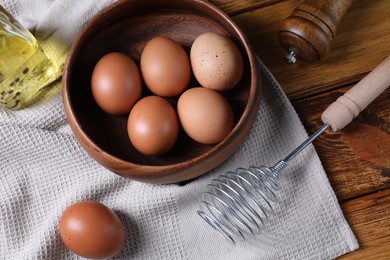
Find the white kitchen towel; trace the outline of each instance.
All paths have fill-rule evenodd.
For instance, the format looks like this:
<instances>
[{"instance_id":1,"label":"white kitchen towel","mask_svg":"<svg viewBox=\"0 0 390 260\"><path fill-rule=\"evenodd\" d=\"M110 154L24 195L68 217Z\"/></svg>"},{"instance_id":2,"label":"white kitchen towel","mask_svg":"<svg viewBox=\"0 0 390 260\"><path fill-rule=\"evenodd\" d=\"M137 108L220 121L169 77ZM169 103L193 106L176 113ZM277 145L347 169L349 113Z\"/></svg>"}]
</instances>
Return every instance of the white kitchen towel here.
<instances>
[{"instance_id":1,"label":"white kitchen towel","mask_svg":"<svg viewBox=\"0 0 390 260\"><path fill-rule=\"evenodd\" d=\"M220 166L201 177L184 184L154 185L138 182L118 176L99 165L81 148L71 132L64 113L60 91L61 86L58 81L43 101L20 111L10 111L0 107L0 259L78 259L79 257L67 249L60 239L58 225L63 211L71 204L83 200L98 201L113 209L124 223L126 235L125 246L115 259L304 259L332 259L358 248L357 241L344 217L314 148L310 146L286 168L280 178L282 190L279 195L281 200L275 215L256 239L240 242L235 247L228 243L197 215L198 202L205 187L212 179L229 170L252 165L272 165L291 151L307 137L306 133L297 115L278 84L267 69L261 64L263 95L258 115L249 135L233 156ZM67 49L82 25L102 8L113 1L67 0L0 0L1 4L36 35L60 66L65 59Z\"/></svg>"}]
</instances>

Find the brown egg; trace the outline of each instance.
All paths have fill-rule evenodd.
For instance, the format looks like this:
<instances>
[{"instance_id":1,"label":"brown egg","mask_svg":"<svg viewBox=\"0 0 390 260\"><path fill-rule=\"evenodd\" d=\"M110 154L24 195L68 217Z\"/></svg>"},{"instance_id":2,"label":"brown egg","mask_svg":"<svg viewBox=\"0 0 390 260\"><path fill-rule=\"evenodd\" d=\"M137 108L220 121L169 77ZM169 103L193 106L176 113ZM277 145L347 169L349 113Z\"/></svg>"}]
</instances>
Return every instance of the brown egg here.
<instances>
[{"instance_id":1,"label":"brown egg","mask_svg":"<svg viewBox=\"0 0 390 260\"><path fill-rule=\"evenodd\" d=\"M234 87L238 83L242 76L243 72L243 60L240 51L230 38L223 35L211 32L207 32L197 37L192 46L190 52L190 57L192 69L195 77L200 84L204 87L213 89L219 91L226 91Z\"/></svg>"},{"instance_id":2,"label":"brown egg","mask_svg":"<svg viewBox=\"0 0 390 260\"><path fill-rule=\"evenodd\" d=\"M67 247L79 256L87 258L96 259L108 258L117 255L123 246L125 239L124 227L118 216L110 209L101 203L89 201L82 201L72 205L65 210L60 220L59 229L61 238Z\"/></svg>"},{"instance_id":3,"label":"brown egg","mask_svg":"<svg viewBox=\"0 0 390 260\"><path fill-rule=\"evenodd\" d=\"M219 93L211 89L199 87L200 88L192 88L185 91L179 98L177 106L178 114L181 125L186 133L194 140L200 143L207 144L214 144L220 142L229 134L233 127L234 119L232 108L225 98Z\"/></svg>"},{"instance_id":4,"label":"brown egg","mask_svg":"<svg viewBox=\"0 0 390 260\"><path fill-rule=\"evenodd\" d=\"M141 55L140 64L142 75L146 85L154 94L165 97L170 97L178 95L184 91L190 81L191 75L191 71L190 62L187 54L181 45L170 38L164 37L156 37L149 41L144 48Z\"/></svg>"},{"instance_id":5,"label":"brown egg","mask_svg":"<svg viewBox=\"0 0 390 260\"><path fill-rule=\"evenodd\" d=\"M128 113L132 107L139 99L141 95L142 84L139 69L133 60L124 54L115 52L106 55L101 58L96 65L93 71L91 84L93 97L101 109L110 114L120 115Z\"/></svg>"},{"instance_id":6,"label":"brown egg","mask_svg":"<svg viewBox=\"0 0 390 260\"><path fill-rule=\"evenodd\" d=\"M136 103L129 115L127 129L128 127L128 134L131 142L138 151L146 155L162 155L171 149L176 142L179 131L179 124L176 112L172 106L164 98L157 96L147 96Z\"/></svg>"}]
</instances>

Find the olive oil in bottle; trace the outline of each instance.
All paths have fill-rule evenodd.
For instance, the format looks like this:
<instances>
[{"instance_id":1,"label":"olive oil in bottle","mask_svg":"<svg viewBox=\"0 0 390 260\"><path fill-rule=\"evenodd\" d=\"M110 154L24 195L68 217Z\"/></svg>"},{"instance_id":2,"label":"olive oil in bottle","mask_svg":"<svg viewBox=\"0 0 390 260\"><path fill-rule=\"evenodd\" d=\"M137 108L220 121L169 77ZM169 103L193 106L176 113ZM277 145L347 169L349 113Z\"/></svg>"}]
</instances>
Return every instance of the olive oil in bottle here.
<instances>
[{"instance_id":1,"label":"olive oil in bottle","mask_svg":"<svg viewBox=\"0 0 390 260\"><path fill-rule=\"evenodd\" d=\"M20 109L34 102L39 94L40 90L57 79L60 75L59 70L45 53L40 45L33 35L11 16L4 8L0 6L0 103L4 104L7 108L14 110Z\"/></svg>"}]
</instances>

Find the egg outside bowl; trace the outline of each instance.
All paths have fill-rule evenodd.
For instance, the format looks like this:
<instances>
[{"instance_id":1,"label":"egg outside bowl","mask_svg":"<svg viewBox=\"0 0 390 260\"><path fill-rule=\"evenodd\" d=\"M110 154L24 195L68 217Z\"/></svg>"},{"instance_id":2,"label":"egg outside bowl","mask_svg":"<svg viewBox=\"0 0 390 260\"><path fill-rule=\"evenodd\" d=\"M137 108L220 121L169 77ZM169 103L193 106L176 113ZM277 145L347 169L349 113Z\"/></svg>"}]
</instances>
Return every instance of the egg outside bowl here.
<instances>
[{"instance_id":1,"label":"egg outside bowl","mask_svg":"<svg viewBox=\"0 0 390 260\"><path fill-rule=\"evenodd\" d=\"M228 159L236 150L248 134L257 114L261 96L261 82L255 55L246 37L227 15L208 2L196 0L122 0L109 5L90 20L80 31L69 51L63 74L63 96L64 108L71 128L77 140L90 156L103 166L115 173L138 181L157 184L176 183L189 180L206 173ZM176 144L167 154L160 156L147 156L140 153L131 145L127 132L127 115L115 116L107 114L98 107L92 96L91 89L91 76L95 65L99 59L107 53L117 51L128 55L139 65L140 55L146 43L155 36L166 36L180 43L188 53L192 43L199 34L212 31L225 35L232 39L238 47L244 59L244 74L236 87L223 94L232 106L235 118L235 126L228 136L216 145L204 145L193 141L181 130ZM200 86L193 77L189 87ZM177 99L173 98L168 100L175 106ZM143 87L143 95L148 95L145 85Z\"/></svg>"}]
</instances>

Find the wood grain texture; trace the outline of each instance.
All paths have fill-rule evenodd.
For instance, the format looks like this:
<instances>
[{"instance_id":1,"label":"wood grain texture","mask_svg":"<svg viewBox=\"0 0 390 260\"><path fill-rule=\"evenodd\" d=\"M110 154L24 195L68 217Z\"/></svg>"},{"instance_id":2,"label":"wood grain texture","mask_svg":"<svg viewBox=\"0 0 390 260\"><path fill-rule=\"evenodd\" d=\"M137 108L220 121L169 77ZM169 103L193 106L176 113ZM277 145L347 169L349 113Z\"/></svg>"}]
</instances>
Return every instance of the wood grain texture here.
<instances>
[{"instance_id":1,"label":"wood grain texture","mask_svg":"<svg viewBox=\"0 0 390 260\"><path fill-rule=\"evenodd\" d=\"M247 12L252 10L261 8L272 5L279 2L281 2L284 0L260 0L256 1L250 0L239 0L241 1L233 0L209 0L209 2L215 5L219 8L226 13L230 15L234 15L240 13Z\"/></svg>"},{"instance_id":2,"label":"wood grain texture","mask_svg":"<svg viewBox=\"0 0 390 260\"><path fill-rule=\"evenodd\" d=\"M346 219L350 224L356 236L360 246L359 250L350 253L339 258L345 260L349 259L351 260L370 259L374 260L381 259L389 259L390 255L390 214L390 190L387 190L366 196L350 201L341 204L341 208L345 214Z\"/></svg>"},{"instance_id":3,"label":"wood grain texture","mask_svg":"<svg viewBox=\"0 0 390 260\"><path fill-rule=\"evenodd\" d=\"M357 238L360 245L360 249L344 256L340 259L389 259L390 253L390 135L390 89L388 89L364 110L355 120L342 130L337 132L328 131L322 134L314 143L316 149L333 188L340 202L346 218ZM312 133L322 125L320 117L323 110L339 96L344 94L351 87L347 87L293 103L296 109L309 133Z\"/></svg>"},{"instance_id":4,"label":"wood grain texture","mask_svg":"<svg viewBox=\"0 0 390 260\"><path fill-rule=\"evenodd\" d=\"M295 57L303 61L311 62L318 61L329 52L332 41L336 34L338 25L351 5L354 0L305 0L293 10L290 16L289 16L281 22L278 32L279 43L283 46L286 51L294 53L293 57L289 59L290 62L295 63Z\"/></svg>"},{"instance_id":5,"label":"wood grain texture","mask_svg":"<svg viewBox=\"0 0 390 260\"><path fill-rule=\"evenodd\" d=\"M245 0L236 1L230 0L209 0L231 16L249 38L257 53L274 75L293 104L309 134L313 132L323 125L321 115L328 106L371 71L390 54L390 0L355 0L337 27L337 34L333 39L328 53L318 62L310 63L298 62L293 65L286 64L283 59L284 51L276 37L281 22L303 1L289 0L282 1L262 0L255 1ZM314 143L319 156L347 220L358 239L361 248L340 258L343 259L390 259L390 92L389 88L346 127L338 132L326 131Z\"/></svg>"},{"instance_id":6,"label":"wood grain texture","mask_svg":"<svg viewBox=\"0 0 390 260\"><path fill-rule=\"evenodd\" d=\"M265 0L252 1L248 0L209 0L231 16L249 38L257 54L272 72L295 107L309 135L323 125L321 115L328 106L371 71L390 54L390 0L355 0L337 27L337 33L330 44L330 50L320 61L312 63L297 62L293 65L285 64L283 57L285 52L278 41L277 33L281 23L302 1L290 0L281 1ZM321 135L314 144L347 220L358 239L361 248L340 258L343 259L390 259L390 90L387 89L346 127L337 133L329 130Z\"/></svg>"},{"instance_id":7,"label":"wood grain texture","mask_svg":"<svg viewBox=\"0 0 390 260\"><path fill-rule=\"evenodd\" d=\"M339 200L342 201L362 196L382 190L390 188L390 89L388 89L371 104L353 121L341 131L334 132L329 130L318 138L314 144L327 174ZM304 125L308 130L308 132L313 132L323 124L320 118L322 112L330 104L340 96L344 94L350 87L331 92L293 103Z\"/></svg>"},{"instance_id":8,"label":"wood grain texture","mask_svg":"<svg viewBox=\"0 0 390 260\"><path fill-rule=\"evenodd\" d=\"M253 45L256 52L275 76L290 99L295 100L354 83L360 80L390 54L390 1L384 0L367 1L363 0L356 0L351 6L339 24L337 33L332 42L330 51L321 61L313 63L298 62L293 65L285 63L283 57L285 52L278 41L277 34L281 21L287 17L301 1L286 1L278 2L272 5L235 15L232 18L247 35Z\"/></svg>"}]
</instances>

